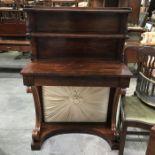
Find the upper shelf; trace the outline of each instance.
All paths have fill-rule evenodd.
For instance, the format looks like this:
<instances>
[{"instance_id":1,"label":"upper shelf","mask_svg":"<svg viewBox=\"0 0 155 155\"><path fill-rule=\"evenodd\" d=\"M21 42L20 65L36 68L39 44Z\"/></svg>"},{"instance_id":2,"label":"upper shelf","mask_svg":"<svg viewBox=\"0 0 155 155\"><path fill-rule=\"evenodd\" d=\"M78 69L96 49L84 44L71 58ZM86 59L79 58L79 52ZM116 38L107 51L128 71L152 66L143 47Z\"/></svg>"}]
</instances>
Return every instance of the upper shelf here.
<instances>
[{"instance_id":1,"label":"upper shelf","mask_svg":"<svg viewBox=\"0 0 155 155\"><path fill-rule=\"evenodd\" d=\"M56 37L60 38L58 37L65 38L108 38L106 39L110 38L114 38L119 39L119 38L121 39L128 38L128 35L122 34L85 34L69 33L53 33L37 32L32 33L34 32L30 33L27 33L28 36L37 37Z\"/></svg>"},{"instance_id":2,"label":"upper shelf","mask_svg":"<svg viewBox=\"0 0 155 155\"><path fill-rule=\"evenodd\" d=\"M28 16L27 31L30 35L32 39L32 52L33 58L39 60L43 59L70 58L91 58L96 59L101 58L107 61L111 60L118 61L122 62L122 55L124 42L127 37L127 22L128 14L132 10L129 8L60 8L31 8L25 9Z\"/></svg>"},{"instance_id":3,"label":"upper shelf","mask_svg":"<svg viewBox=\"0 0 155 155\"><path fill-rule=\"evenodd\" d=\"M68 7L42 7L36 6L38 7L28 8L23 9L27 12L58 12L62 11L63 13L63 11L74 12L103 12L110 13L108 12L113 13L129 13L133 10L131 8L125 7L111 7L97 8L81 7L74 8Z\"/></svg>"},{"instance_id":4,"label":"upper shelf","mask_svg":"<svg viewBox=\"0 0 155 155\"><path fill-rule=\"evenodd\" d=\"M28 8L30 9L25 9L28 15L28 32L32 32L57 33L73 33L71 34L77 33L84 34L82 33L91 34L122 34L127 33L127 19L128 13L132 10L125 8L127 9L123 9L113 8L114 9L106 8L91 9L89 8Z\"/></svg>"}]
</instances>

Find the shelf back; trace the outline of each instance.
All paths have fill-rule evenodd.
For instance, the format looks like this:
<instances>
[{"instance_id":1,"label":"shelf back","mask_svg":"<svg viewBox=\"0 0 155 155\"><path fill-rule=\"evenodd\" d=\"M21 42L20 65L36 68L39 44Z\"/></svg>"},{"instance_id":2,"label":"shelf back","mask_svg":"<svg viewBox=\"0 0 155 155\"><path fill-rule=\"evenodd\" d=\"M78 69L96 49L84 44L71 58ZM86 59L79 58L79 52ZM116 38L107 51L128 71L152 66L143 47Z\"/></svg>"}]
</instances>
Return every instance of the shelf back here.
<instances>
[{"instance_id":1,"label":"shelf back","mask_svg":"<svg viewBox=\"0 0 155 155\"><path fill-rule=\"evenodd\" d=\"M124 42L126 38L127 29L127 22L128 14L131 10L128 8L102 8L98 9L80 8L30 8L26 10L28 16L28 33L31 37L32 41L32 50L34 59L45 59L68 58L88 58L110 60L116 60L121 61Z\"/></svg>"}]
</instances>

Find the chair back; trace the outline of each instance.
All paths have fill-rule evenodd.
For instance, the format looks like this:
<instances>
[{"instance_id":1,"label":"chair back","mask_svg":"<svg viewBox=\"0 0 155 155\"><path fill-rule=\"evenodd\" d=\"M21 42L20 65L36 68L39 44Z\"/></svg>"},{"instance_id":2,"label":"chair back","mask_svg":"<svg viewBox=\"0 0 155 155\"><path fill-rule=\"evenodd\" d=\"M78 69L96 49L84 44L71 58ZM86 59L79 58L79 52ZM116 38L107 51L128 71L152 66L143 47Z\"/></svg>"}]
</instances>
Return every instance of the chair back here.
<instances>
[{"instance_id":1,"label":"chair back","mask_svg":"<svg viewBox=\"0 0 155 155\"><path fill-rule=\"evenodd\" d=\"M152 47L147 46L140 49L139 48L138 55L138 75L136 91L137 96L144 102L152 106L155 106L155 49Z\"/></svg>"}]
</instances>

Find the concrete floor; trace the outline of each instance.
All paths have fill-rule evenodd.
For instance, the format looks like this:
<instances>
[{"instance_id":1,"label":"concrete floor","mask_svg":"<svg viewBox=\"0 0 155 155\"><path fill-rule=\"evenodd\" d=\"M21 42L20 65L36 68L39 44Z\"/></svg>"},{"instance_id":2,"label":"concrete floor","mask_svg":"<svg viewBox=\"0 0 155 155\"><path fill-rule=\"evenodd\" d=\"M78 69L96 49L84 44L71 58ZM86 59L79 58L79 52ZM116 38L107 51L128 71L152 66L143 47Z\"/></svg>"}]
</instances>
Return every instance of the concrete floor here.
<instances>
[{"instance_id":1,"label":"concrete floor","mask_svg":"<svg viewBox=\"0 0 155 155\"><path fill-rule=\"evenodd\" d=\"M34 122L35 118L33 101L32 94L27 94L25 86L23 86L22 78L19 73L7 73L1 72L0 75L0 155L117 155L119 151L112 151L106 141L97 136L82 134L73 134L59 135L48 139L44 144L41 151L31 151L30 145L31 143L31 132L34 126ZM127 137L124 155L144 155L145 153L148 137L138 136L131 136ZM0 54L0 66L6 67L2 63L8 60L7 54ZM128 94L131 95L135 86L135 80L133 80ZM21 62L17 61L19 66L24 64L28 62L29 60L22 59ZM7 63L13 67L15 65L13 60L11 60L11 56L9 56L10 63ZM14 59L13 55L12 59Z\"/></svg>"}]
</instances>

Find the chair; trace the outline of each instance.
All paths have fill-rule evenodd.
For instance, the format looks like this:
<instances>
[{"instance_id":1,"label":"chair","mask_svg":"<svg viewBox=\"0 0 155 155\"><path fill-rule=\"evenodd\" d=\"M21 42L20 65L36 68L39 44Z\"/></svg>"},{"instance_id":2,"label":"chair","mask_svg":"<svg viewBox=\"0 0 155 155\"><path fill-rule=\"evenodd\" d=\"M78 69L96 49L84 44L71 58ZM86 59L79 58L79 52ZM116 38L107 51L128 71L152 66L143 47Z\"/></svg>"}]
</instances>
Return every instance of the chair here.
<instances>
[{"instance_id":1,"label":"chair","mask_svg":"<svg viewBox=\"0 0 155 155\"><path fill-rule=\"evenodd\" d=\"M136 89L135 94L134 96L122 96L121 112L122 124L122 129L120 135L120 146L119 155L123 155L124 148L125 144L126 134L128 133L137 134L137 132L127 132L127 128L130 127L136 127L150 130L150 129L155 123L155 71L155 49L151 47L144 47L138 50L138 69L137 85ZM142 134L146 134L146 132L139 132Z\"/></svg>"},{"instance_id":2,"label":"chair","mask_svg":"<svg viewBox=\"0 0 155 155\"><path fill-rule=\"evenodd\" d=\"M155 151L154 147L155 145L155 127L154 125L151 129L149 141L147 148L146 155L155 155Z\"/></svg>"}]
</instances>

